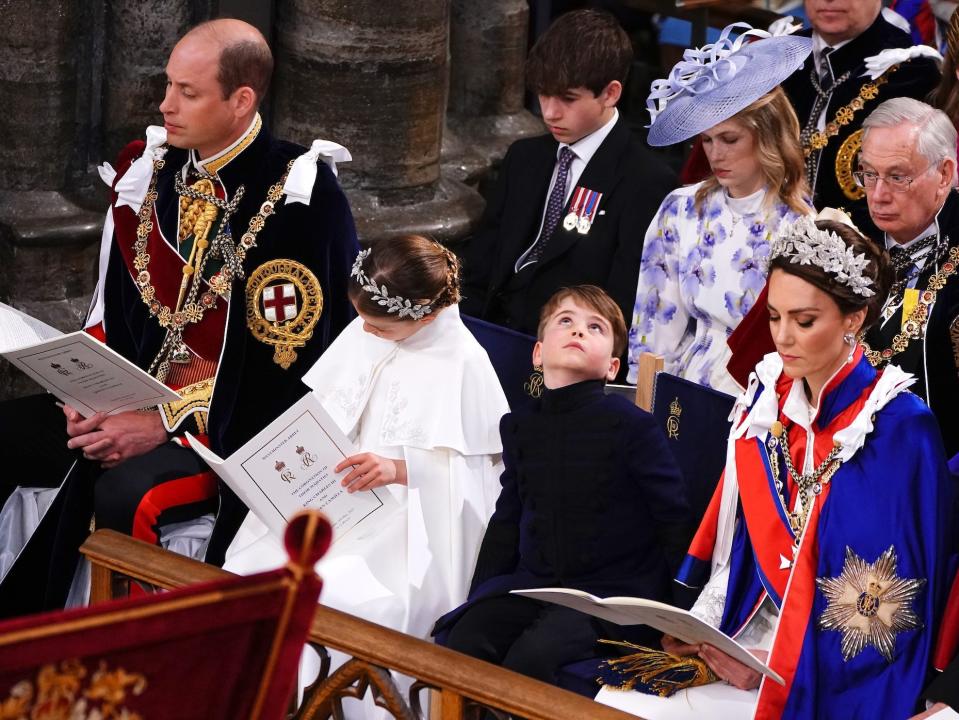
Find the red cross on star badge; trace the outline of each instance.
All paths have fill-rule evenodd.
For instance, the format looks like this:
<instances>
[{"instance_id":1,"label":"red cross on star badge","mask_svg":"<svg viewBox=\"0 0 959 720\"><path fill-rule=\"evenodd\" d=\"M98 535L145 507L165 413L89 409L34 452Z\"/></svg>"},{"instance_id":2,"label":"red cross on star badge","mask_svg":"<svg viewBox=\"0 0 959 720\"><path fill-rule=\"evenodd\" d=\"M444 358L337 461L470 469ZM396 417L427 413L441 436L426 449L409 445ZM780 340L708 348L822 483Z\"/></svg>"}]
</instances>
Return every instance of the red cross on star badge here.
<instances>
[{"instance_id":1,"label":"red cross on star badge","mask_svg":"<svg viewBox=\"0 0 959 720\"><path fill-rule=\"evenodd\" d=\"M297 314L297 306L295 286L291 283L285 283L265 287L262 294L263 316L270 322L282 322L293 319Z\"/></svg>"}]
</instances>

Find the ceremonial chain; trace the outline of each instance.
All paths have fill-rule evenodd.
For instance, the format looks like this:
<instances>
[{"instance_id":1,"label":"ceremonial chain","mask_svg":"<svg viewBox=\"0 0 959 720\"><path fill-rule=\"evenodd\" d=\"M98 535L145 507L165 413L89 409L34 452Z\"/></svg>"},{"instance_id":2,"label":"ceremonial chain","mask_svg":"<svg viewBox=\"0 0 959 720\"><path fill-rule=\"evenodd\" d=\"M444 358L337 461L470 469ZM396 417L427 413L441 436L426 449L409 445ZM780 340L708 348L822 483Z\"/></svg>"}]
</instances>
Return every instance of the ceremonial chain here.
<instances>
[{"instance_id":1,"label":"ceremonial chain","mask_svg":"<svg viewBox=\"0 0 959 720\"><path fill-rule=\"evenodd\" d=\"M893 66L885 73L874 81L864 84L860 90L858 96L844 106L838 109L833 121L827 124L823 131L809 132L804 132L802 139L804 156L808 158L815 150L821 150L827 146L830 138L839 134L840 128L852 122L856 112L863 109L867 101L873 100L879 96L879 88L888 81L888 76L896 70L898 66ZM818 86L818 80L814 79L814 85L817 85L817 92L823 92ZM844 75L833 87L843 81L848 76ZM811 123L815 120L810 118Z\"/></svg>"},{"instance_id":2,"label":"ceremonial chain","mask_svg":"<svg viewBox=\"0 0 959 720\"><path fill-rule=\"evenodd\" d=\"M842 449L842 445L836 444L823 461L808 474L802 474L797 471L792 461L788 441L788 434L781 422L777 421L772 424L768 441L770 463L772 470L779 500L788 518L791 527L798 543L813 502L810 493L814 496L820 495L824 484L828 483L841 464L837 459ZM783 495L783 482L780 478L777 449L778 444L782 446L783 456L788 474L792 476L798 487L799 508L795 512L791 512Z\"/></svg>"},{"instance_id":3,"label":"ceremonial chain","mask_svg":"<svg viewBox=\"0 0 959 720\"><path fill-rule=\"evenodd\" d=\"M931 308L935 301L938 291L942 289L959 266L959 245L950 249L947 260L942 264L941 269L930 278L926 290L920 294L916 306L902 325L902 329L893 339L890 347L880 351L872 349L865 340L865 333L861 332L858 340L864 350L864 354L872 365L877 368L890 361L893 356L904 351L913 339L917 339L922 336Z\"/></svg>"},{"instance_id":4,"label":"ceremonial chain","mask_svg":"<svg viewBox=\"0 0 959 720\"><path fill-rule=\"evenodd\" d=\"M292 163L287 166L287 172L269 189L266 200L261 206L259 212L250 219L248 228L237 246L232 244L228 220L236 210L245 192L243 185L238 187L233 199L228 201L187 186L178 175L175 180L176 193L216 206L224 212L209 253L204 252L210 243L204 237L196 239L196 261L183 266L184 285L189 281L189 290L185 295L181 292L174 309L164 305L156 298L156 288L152 285L149 271L150 257L146 250L149 235L153 228L152 215L157 195L156 186L159 172L165 165L163 158L155 160L150 186L138 215L140 222L136 233L134 266L138 273L135 280L143 301L148 307L150 313L167 332L160 349L147 371L163 382L169 374L170 362L189 363L190 352L182 339L186 325L200 323L206 310L215 309L218 297L227 297L234 278L242 279L244 275L242 264L248 251L256 245L256 236L263 228L268 217L274 213L274 207L284 194L283 188ZM200 294L206 262L211 256L222 259L225 265L209 279L210 290Z\"/></svg>"}]
</instances>

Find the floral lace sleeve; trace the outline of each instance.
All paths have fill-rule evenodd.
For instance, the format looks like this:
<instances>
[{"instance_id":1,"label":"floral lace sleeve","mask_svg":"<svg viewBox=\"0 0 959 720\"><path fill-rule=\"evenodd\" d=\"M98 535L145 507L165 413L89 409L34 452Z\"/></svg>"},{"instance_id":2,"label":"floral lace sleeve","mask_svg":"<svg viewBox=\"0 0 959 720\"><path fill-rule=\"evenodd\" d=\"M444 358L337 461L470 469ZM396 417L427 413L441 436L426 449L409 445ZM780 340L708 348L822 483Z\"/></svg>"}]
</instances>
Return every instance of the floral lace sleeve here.
<instances>
[{"instance_id":1,"label":"floral lace sleeve","mask_svg":"<svg viewBox=\"0 0 959 720\"><path fill-rule=\"evenodd\" d=\"M726 594L728 583L729 570L728 566L713 573L705 585L690 611L696 617L714 627L718 628L721 623L725 606Z\"/></svg>"},{"instance_id":2,"label":"floral lace sleeve","mask_svg":"<svg viewBox=\"0 0 959 720\"><path fill-rule=\"evenodd\" d=\"M635 383L639 356L643 351L651 351L666 356L665 371L675 373L674 361L681 353L682 342L690 319L689 312L681 296L679 281L680 249L680 216L687 214L687 205L693 198L671 193L664 201L646 233L638 280L637 292L629 338L629 382Z\"/></svg>"}]
</instances>

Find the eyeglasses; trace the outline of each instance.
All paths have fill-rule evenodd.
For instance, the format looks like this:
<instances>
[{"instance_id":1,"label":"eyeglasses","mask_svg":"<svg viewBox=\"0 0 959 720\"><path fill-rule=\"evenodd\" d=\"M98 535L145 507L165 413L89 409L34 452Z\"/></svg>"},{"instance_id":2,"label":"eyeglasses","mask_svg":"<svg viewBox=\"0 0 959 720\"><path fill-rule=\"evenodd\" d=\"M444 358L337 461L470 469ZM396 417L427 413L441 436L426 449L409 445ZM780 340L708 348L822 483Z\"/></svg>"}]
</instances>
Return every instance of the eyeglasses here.
<instances>
[{"instance_id":1,"label":"eyeglasses","mask_svg":"<svg viewBox=\"0 0 959 720\"><path fill-rule=\"evenodd\" d=\"M882 176L875 172L859 170L852 173L852 174L857 185L862 188L871 189L875 188L879 180L883 180L892 191L897 192L904 192L908 191L914 181L931 170L936 169L939 164L930 164L926 169L916 176L893 174L886 176Z\"/></svg>"}]
</instances>

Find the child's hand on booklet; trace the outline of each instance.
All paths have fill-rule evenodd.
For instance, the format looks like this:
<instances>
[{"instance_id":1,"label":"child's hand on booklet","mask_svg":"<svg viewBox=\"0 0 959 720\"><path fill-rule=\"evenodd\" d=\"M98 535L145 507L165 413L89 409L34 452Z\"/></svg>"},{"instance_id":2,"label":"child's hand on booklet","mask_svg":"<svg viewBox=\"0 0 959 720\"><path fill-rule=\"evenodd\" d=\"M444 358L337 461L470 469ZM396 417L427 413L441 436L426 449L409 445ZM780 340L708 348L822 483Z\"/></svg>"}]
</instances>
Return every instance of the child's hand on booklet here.
<instances>
[{"instance_id":1,"label":"child's hand on booklet","mask_svg":"<svg viewBox=\"0 0 959 720\"><path fill-rule=\"evenodd\" d=\"M368 490L392 483L407 484L406 463L401 460L394 460L371 453L361 453L345 458L334 470L339 472L352 465L354 469L340 482L351 493L362 490Z\"/></svg>"},{"instance_id":2,"label":"child's hand on booklet","mask_svg":"<svg viewBox=\"0 0 959 720\"><path fill-rule=\"evenodd\" d=\"M670 635L664 635L661 641L665 651L671 654L680 656L697 655L709 665L710 669L722 680L735 687L745 690L750 690L759 686L762 675L708 644L694 645L684 643ZM750 650L750 652L765 663L768 657L768 652L759 650Z\"/></svg>"}]
</instances>

